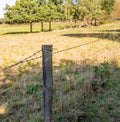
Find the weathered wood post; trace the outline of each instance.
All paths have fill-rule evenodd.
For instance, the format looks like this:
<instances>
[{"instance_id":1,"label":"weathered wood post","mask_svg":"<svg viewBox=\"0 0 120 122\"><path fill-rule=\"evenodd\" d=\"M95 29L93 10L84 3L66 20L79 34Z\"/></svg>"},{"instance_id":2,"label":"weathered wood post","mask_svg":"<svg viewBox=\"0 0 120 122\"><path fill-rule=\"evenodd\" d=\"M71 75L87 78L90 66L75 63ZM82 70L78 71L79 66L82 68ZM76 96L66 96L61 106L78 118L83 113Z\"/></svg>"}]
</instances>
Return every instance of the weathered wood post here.
<instances>
[{"instance_id":1,"label":"weathered wood post","mask_svg":"<svg viewBox=\"0 0 120 122\"><path fill-rule=\"evenodd\" d=\"M52 122L52 104L53 88L53 82L52 67L52 45L43 45L42 48L42 54L43 62L42 60L43 64L43 110L44 118L44 122Z\"/></svg>"}]
</instances>

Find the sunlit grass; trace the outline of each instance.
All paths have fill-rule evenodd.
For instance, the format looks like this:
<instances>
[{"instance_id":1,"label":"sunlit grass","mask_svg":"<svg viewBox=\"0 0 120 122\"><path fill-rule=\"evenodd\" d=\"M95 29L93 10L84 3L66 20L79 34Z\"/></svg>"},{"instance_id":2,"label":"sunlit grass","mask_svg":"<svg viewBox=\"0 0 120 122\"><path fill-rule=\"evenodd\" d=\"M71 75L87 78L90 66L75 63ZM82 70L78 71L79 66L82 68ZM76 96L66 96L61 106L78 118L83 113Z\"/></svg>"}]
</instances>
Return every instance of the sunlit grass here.
<instances>
[{"instance_id":1,"label":"sunlit grass","mask_svg":"<svg viewBox=\"0 0 120 122\"><path fill-rule=\"evenodd\" d=\"M9 111L7 109L8 105L6 102L5 104L1 105L0 108L0 116L5 114Z\"/></svg>"},{"instance_id":2,"label":"sunlit grass","mask_svg":"<svg viewBox=\"0 0 120 122\"><path fill-rule=\"evenodd\" d=\"M100 30L94 30L99 28L97 27L92 28L94 27L88 29L83 28L82 30L80 29L75 29L56 31L50 32L46 32L31 34L8 35L0 36L0 55L1 53L0 62L0 66L2 67L10 65L12 63L14 63L25 57L30 55L34 52L40 49L43 44L53 44L53 46L56 50L56 51L69 48L69 47L73 47L79 45L80 45L91 42L90 44L82 46L79 48L75 48L75 49L60 53L58 57L58 55L53 55L55 59L54 62L57 62L58 60L65 59L72 59L76 61L77 60L79 61L80 59L84 60L84 58L90 58L94 60L94 57L99 57L95 60L103 60L103 58L107 58L106 59L117 54L119 49L120 43L119 45L118 38L119 40L119 35L115 34L118 32L110 32L107 34L106 35L107 32L101 34L99 31ZM111 26L107 26L107 28L106 30L111 30ZM104 26L106 27L105 25L102 26L102 27L104 31ZM96 33L97 31L97 35L96 37ZM118 22L117 26L119 24ZM105 54L104 52L105 50Z\"/></svg>"},{"instance_id":3,"label":"sunlit grass","mask_svg":"<svg viewBox=\"0 0 120 122\"><path fill-rule=\"evenodd\" d=\"M14 24L16 25L12 24L14 25L4 24L2 25L0 25L0 35L15 34L19 34L24 33L22 34L29 33L30 31L30 25L28 24ZM72 22L73 23L65 22L52 22L52 26L51 26L52 28L50 29L55 30L60 30L64 28L68 28L77 26L82 23L80 22L76 23ZM36 33L41 32L41 23L33 23L33 33ZM48 31L49 29L49 23L47 22L43 22L44 25L43 28L44 31Z\"/></svg>"}]
</instances>

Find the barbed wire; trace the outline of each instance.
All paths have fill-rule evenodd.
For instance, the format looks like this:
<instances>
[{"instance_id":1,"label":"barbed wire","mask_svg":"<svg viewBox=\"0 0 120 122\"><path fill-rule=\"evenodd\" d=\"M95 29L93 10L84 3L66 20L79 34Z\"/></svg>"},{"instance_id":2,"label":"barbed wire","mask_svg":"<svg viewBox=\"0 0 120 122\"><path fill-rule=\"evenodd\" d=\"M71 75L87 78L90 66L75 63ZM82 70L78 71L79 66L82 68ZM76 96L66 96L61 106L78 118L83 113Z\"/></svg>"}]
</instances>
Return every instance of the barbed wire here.
<instances>
[{"instance_id":1,"label":"barbed wire","mask_svg":"<svg viewBox=\"0 0 120 122\"><path fill-rule=\"evenodd\" d=\"M23 63L26 62L27 62L33 59L31 58L36 55L42 51L43 50L39 50L35 52L31 55L15 63L4 68L2 69L5 70L6 70L18 65Z\"/></svg>"},{"instance_id":2,"label":"barbed wire","mask_svg":"<svg viewBox=\"0 0 120 122\"><path fill-rule=\"evenodd\" d=\"M11 65L4 68L2 69L5 70L6 70L18 65L23 63L35 60L42 58L42 56L37 56L39 57L31 58L43 50L38 50L38 51L27 57L22 60L19 61ZM83 46L96 42L96 40L94 41L88 42L83 44L72 47L65 49L56 51L57 52L53 52L53 54L56 54L70 50ZM56 48L52 48L55 49L56 50Z\"/></svg>"},{"instance_id":3,"label":"barbed wire","mask_svg":"<svg viewBox=\"0 0 120 122\"><path fill-rule=\"evenodd\" d=\"M92 41L87 43L86 43L72 47L65 49L54 52L53 54L55 54L63 52L74 49L75 48L76 48L90 44L94 42L95 42L97 41Z\"/></svg>"}]
</instances>

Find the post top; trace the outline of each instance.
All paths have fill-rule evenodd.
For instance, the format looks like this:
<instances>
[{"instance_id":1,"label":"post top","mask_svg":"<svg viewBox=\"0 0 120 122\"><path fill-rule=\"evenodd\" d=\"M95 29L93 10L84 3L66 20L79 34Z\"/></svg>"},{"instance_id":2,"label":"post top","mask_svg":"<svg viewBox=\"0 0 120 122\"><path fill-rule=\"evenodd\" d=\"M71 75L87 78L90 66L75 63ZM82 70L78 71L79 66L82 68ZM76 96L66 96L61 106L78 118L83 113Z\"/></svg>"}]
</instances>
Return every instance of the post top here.
<instances>
[{"instance_id":1,"label":"post top","mask_svg":"<svg viewBox=\"0 0 120 122\"><path fill-rule=\"evenodd\" d=\"M42 45L42 50L51 50L52 52L52 49L53 45Z\"/></svg>"}]
</instances>

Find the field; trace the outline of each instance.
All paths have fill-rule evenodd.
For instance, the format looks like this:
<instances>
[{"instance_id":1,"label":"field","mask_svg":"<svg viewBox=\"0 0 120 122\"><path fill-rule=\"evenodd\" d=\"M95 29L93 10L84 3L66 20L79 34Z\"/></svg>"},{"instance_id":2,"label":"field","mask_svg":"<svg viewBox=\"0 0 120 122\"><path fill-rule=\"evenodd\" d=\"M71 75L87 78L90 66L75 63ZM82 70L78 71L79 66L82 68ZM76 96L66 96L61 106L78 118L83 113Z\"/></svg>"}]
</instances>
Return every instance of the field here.
<instances>
[{"instance_id":1,"label":"field","mask_svg":"<svg viewBox=\"0 0 120 122\"><path fill-rule=\"evenodd\" d=\"M41 46L47 44L53 44L53 71L54 87L53 110L53 115L55 122L120 122L120 74L120 31L120 22L118 21L116 22L99 26L84 28L77 28L65 29L61 30L63 24L53 24L54 31L48 32L39 32L39 24L34 25L34 33L29 33L29 25L0 25L0 122L37 122L42 121L42 113L41 109L42 99L42 71L41 58L36 60L21 64L17 66L13 67L9 69L3 70L3 68L15 63L22 59L23 59L37 51L41 50ZM34 56L41 56L41 52ZM59 30L54 30L58 27L59 25ZM54 53L58 51L61 52Z\"/></svg>"}]
</instances>

